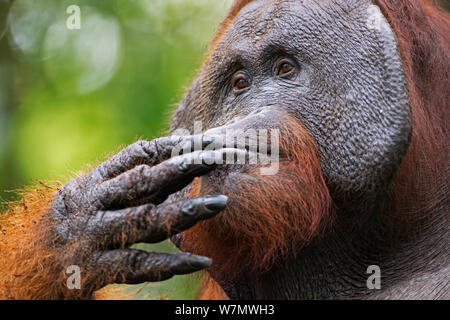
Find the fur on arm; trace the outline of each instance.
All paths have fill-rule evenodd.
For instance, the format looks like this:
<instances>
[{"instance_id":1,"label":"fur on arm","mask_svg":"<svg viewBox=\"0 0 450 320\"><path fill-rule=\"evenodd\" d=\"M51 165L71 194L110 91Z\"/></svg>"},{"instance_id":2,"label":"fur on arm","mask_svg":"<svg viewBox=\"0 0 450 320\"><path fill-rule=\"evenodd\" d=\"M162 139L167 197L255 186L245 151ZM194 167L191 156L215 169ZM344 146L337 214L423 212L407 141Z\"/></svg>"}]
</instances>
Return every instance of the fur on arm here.
<instances>
[{"instance_id":1,"label":"fur on arm","mask_svg":"<svg viewBox=\"0 0 450 320\"><path fill-rule=\"evenodd\" d=\"M50 224L45 217L45 213L49 210L53 199L57 191L57 187L41 186L23 192L21 201L11 204L7 212L0 214L0 299L62 299L70 296L70 291L62 285L68 277L56 258L57 252L51 245Z\"/></svg>"}]
</instances>

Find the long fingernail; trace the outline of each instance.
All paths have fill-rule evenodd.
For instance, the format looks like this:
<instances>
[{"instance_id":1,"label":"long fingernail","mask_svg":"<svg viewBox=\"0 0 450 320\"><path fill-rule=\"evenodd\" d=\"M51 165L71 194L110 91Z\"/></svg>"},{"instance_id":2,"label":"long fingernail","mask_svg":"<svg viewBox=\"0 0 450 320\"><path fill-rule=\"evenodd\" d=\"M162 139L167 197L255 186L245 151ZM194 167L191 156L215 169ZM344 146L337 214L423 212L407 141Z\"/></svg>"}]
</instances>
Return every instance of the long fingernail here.
<instances>
[{"instance_id":1,"label":"long fingernail","mask_svg":"<svg viewBox=\"0 0 450 320\"><path fill-rule=\"evenodd\" d=\"M198 256L192 255L189 259L190 263L194 268L201 269L209 267L211 265L212 261L210 258L202 256Z\"/></svg>"},{"instance_id":2,"label":"long fingernail","mask_svg":"<svg viewBox=\"0 0 450 320\"><path fill-rule=\"evenodd\" d=\"M224 209L227 203L228 199L228 197L224 195L216 195L218 196L213 196L205 198L204 202L204 206L208 209L212 211L216 211Z\"/></svg>"}]
</instances>

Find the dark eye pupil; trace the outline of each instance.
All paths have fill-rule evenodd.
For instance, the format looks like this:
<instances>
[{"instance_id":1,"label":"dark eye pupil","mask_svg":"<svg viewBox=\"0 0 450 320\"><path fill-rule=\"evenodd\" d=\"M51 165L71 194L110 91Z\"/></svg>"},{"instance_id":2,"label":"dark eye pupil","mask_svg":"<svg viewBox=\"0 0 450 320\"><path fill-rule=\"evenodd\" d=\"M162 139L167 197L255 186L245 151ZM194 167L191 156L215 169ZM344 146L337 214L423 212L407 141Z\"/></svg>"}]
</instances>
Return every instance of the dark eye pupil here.
<instances>
[{"instance_id":1,"label":"dark eye pupil","mask_svg":"<svg viewBox=\"0 0 450 320\"><path fill-rule=\"evenodd\" d=\"M239 90L240 90L244 89L248 87L248 81L244 79L238 79L235 83L235 88Z\"/></svg>"},{"instance_id":2,"label":"dark eye pupil","mask_svg":"<svg viewBox=\"0 0 450 320\"><path fill-rule=\"evenodd\" d=\"M285 74L291 71L292 69L293 68L291 64L287 63L283 63L280 67L279 72L280 75Z\"/></svg>"}]
</instances>

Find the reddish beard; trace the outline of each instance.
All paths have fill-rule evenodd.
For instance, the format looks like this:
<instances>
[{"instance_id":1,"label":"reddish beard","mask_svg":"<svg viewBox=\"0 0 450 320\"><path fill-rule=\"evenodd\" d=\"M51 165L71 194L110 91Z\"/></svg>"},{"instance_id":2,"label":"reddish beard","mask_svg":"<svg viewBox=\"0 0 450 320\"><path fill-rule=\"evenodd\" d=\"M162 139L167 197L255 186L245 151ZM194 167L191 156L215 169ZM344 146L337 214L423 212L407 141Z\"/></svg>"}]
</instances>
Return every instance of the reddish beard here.
<instances>
[{"instance_id":1,"label":"reddish beard","mask_svg":"<svg viewBox=\"0 0 450 320\"><path fill-rule=\"evenodd\" d=\"M317 155L317 150L313 140L298 120L286 116L280 129L280 155L279 169L277 175L260 175L260 168L246 167L238 171L232 167L219 169L206 176L195 179L188 198L214 194L223 194L229 197L227 208L215 218L201 222L184 233L182 237L182 250L210 257L214 260L209 272L218 280L231 279L244 272L263 272L268 270L281 258L293 257L313 239L323 233L332 221L332 201L322 175Z\"/></svg>"}]
</instances>

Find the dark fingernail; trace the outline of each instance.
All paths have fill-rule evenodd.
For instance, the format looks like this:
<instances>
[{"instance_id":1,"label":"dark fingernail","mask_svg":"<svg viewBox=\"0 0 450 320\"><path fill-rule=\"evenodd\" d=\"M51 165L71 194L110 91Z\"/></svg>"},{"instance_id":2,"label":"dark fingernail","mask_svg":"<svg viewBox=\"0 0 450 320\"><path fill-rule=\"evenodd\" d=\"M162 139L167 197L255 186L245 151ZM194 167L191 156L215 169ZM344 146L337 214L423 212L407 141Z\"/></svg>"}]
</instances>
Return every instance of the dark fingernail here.
<instances>
[{"instance_id":1,"label":"dark fingernail","mask_svg":"<svg viewBox=\"0 0 450 320\"><path fill-rule=\"evenodd\" d=\"M190 256L189 261L190 263L194 268L201 269L209 267L211 265L212 261L210 258L201 256L197 256L193 255L194 256Z\"/></svg>"},{"instance_id":2,"label":"dark fingernail","mask_svg":"<svg viewBox=\"0 0 450 320\"><path fill-rule=\"evenodd\" d=\"M228 199L228 197L224 195L219 195L217 196L213 196L205 198L204 202L204 206L208 209L212 211L216 211L224 209L227 203Z\"/></svg>"}]
</instances>

